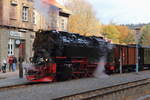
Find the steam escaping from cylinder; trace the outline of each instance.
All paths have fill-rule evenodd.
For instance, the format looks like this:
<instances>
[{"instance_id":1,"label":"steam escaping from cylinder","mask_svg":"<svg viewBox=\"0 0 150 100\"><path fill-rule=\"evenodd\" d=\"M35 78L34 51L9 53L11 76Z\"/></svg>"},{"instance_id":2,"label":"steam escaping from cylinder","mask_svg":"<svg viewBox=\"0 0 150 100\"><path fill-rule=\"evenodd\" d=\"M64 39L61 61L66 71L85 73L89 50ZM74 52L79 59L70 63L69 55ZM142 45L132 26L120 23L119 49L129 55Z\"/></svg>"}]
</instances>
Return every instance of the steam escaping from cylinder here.
<instances>
[{"instance_id":1,"label":"steam escaping from cylinder","mask_svg":"<svg viewBox=\"0 0 150 100\"><path fill-rule=\"evenodd\" d=\"M27 72L30 70L35 71L36 70L34 66L36 66L34 64L30 63L24 63L26 62L22 63L23 70L24 68L26 73Z\"/></svg>"},{"instance_id":2,"label":"steam escaping from cylinder","mask_svg":"<svg viewBox=\"0 0 150 100\"><path fill-rule=\"evenodd\" d=\"M106 56L102 56L99 61L97 68L94 74L95 77L100 78L104 78L109 77L105 72L105 66L107 57Z\"/></svg>"},{"instance_id":3,"label":"steam escaping from cylinder","mask_svg":"<svg viewBox=\"0 0 150 100\"><path fill-rule=\"evenodd\" d=\"M103 56L100 57L99 60L97 68L94 74L95 77L100 78L105 78L109 77L105 72L105 66L107 62L107 56L109 52L113 49L113 45L109 43L108 43L105 48L101 48L101 51L103 51Z\"/></svg>"},{"instance_id":4,"label":"steam escaping from cylinder","mask_svg":"<svg viewBox=\"0 0 150 100\"><path fill-rule=\"evenodd\" d=\"M34 66L33 64L29 63L27 63L23 62L22 65L23 68L28 68Z\"/></svg>"}]
</instances>

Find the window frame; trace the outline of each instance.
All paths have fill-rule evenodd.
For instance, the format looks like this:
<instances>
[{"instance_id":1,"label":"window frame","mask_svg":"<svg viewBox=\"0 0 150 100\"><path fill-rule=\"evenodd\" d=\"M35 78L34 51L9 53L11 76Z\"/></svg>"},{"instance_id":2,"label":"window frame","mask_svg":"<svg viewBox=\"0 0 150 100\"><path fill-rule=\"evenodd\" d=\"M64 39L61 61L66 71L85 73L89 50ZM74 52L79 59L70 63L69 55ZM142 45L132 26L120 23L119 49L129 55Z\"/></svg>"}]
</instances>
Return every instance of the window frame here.
<instances>
[{"instance_id":1,"label":"window frame","mask_svg":"<svg viewBox=\"0 0 150 100\"><path fill-rule=\"evenodd\" d=\"M29 21L29 7L25 6L23 6L22 11L22 21L27 22Z\"/></svg>"}]
</instances>

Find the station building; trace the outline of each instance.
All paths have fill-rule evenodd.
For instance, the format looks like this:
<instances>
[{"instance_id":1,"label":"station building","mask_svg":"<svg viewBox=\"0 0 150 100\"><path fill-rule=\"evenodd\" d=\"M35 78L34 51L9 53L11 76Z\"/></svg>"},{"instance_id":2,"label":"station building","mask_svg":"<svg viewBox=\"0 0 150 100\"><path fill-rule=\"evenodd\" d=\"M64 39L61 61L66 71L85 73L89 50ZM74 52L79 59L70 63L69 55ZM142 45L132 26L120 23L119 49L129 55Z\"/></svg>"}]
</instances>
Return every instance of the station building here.
<instances>
[{"instance_id":1,"label":"station building","mask_svg":"<svg viewBox=\"0 0 150 100\"><path fill-rule=\"evenodd\" d=\"M0 0L0 61L2 61L2 59L7 59L8 56L12 56L12 55L17 57L22 56L27 59L31 56L32 56L32 44L34 37L34 33L35 33L33 29L33 1L31 0Z\"/></svg>"},{"instance_id":2,"label":"station building","mask_svg":"<svg viewBox=\"0 0 150 100\"><path fill-rule=\"evenodd\" d=\"M12 55L18 58L20 56L24 57L24 59L27 63L29 60L29 58L33 56L33 53L32 46L35 36L35 32L40 29L46 30L51 29L55 29L61 31L67 31L68 21L69 16L70 14L66 9L61 6L56 5L54 4L50 4L53 5L49 8L52 9L51 7L55 8L55 10L53 10L53 12L49 12L49 13L53 13L50 17L49 24L47 24L47 19L45 19L43 15L42 15L35 9L34 8L34 0L0 0L0 65L2 64L2 60L7 58ZM56 15L54 16L54 11ZM55 21L54 19L55 17Z\"/></svg>"}]
</instances>

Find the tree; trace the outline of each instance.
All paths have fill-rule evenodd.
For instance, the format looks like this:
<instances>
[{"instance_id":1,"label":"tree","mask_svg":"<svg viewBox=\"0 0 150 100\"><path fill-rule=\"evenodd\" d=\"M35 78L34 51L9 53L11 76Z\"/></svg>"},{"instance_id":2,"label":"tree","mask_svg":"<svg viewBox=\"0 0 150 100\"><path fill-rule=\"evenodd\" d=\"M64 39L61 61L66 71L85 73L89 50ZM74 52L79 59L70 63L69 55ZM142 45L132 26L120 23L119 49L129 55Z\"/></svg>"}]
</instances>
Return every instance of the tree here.
<instances>
[{"instance_id":1,"label":"tree","mask_svg":"<svg viewBox=\"0 0 150 100\"><path fill-rule=\"evenodd\" d=\"M69 19L69 25L68 27L70 32L79 33L82 35L87 35L85 36L94 35L100 35L101 27L101 25L99 21L95 16L95 14L93 10L91 5L87 2L84 0L69 0L65 2L65 4L66 8L70 10L71 12L72 10L72 14Z\"/></svg>"},{"instance_id":2,"label":"tree","mask_svg":"<svg viewBox=\"0 0 150 100\"><path fill-rule=\"evenodd\" d=\"M145 45L150 45L150 25L146 25L142 27L141 32L141 37L139 41L140 44Z\"/></svg>"},{"instance_id":3,"label":"tree","mask_svg":"<svg viewBox=\"0 0 150 100\"><path fill-rule=\"evenodd\" d=\"M120 44L134 44L135 42L135 38L134 31L130 30L127 26L116 26L116 27L120 34L119 35L118 39Z\"/></svg>"},{"instance_id":4,"label":"tree","mask_svg":"<svg viewBox=\"0 0 150 100\"><path fill-rule=\"evenodd\" d=\"M115 26L116 25L105 25L104 27L103 25L103 30L102 35L106 38L111 39L113 43L119 43L119 38L118 40L119 36L120 32L119 32Z\"/></svg>"},{"instance_id":5,"label":"tree","mask_svg":"<svg viewBox=\"0 0 150 100\"><path fill-rule=\"evenodd\" d=\"M124 44L134 44L135 42L135 37L134 39L135 35L134 37L134 31L130 30L127 26L123 26L112 24L107 25L103 26L103 30L102 35L106 38L111 39L113 43Z\"/></svg>"},{"instance_id":6,"label":"tree","mask_svg":"<svg viewBox=\"0 0 150 100\"><path fill-rule=\"evenodd\" d=\"M121 43L126 44L135 44L135 32L131 30L130 30L128 34L121 40ZM122 37L123 37L123 36L122 35Z\"/></svg>"}]
</instances>

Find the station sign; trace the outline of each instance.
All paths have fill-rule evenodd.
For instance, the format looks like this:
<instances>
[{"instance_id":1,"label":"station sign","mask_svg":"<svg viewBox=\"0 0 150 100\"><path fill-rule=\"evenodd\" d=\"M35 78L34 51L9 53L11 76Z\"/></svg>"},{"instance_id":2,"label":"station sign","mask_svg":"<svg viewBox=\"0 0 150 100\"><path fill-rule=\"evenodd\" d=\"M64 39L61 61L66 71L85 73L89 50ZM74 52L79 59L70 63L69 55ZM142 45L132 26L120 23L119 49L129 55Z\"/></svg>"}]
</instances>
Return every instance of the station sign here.
<instances>
[{"instance_id":1,"label":"station sign","mask_svg":"<svg viewBox=\"0 0 150 100\"><path fill-rule=\"evenodd\" d=\"M14 31L10 31L10 36L17 37L21 37L21 32Z\"/></svg>"}]
</instances>

